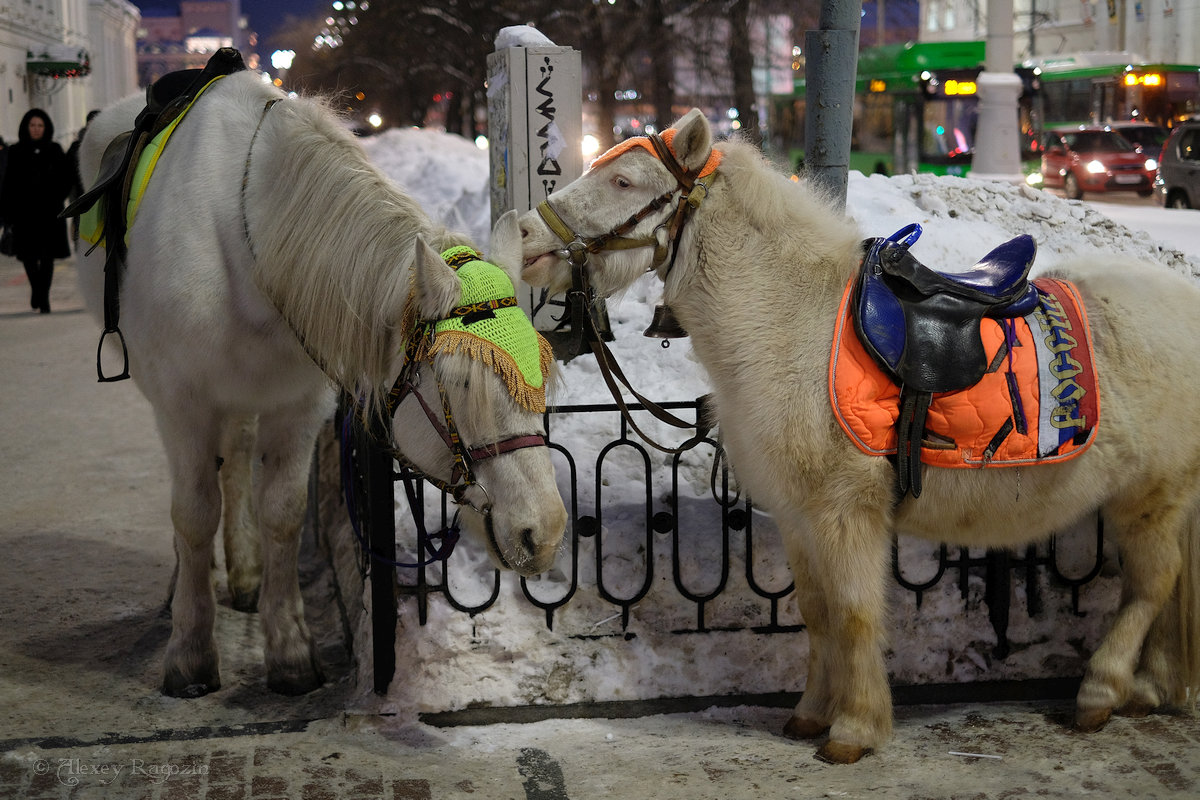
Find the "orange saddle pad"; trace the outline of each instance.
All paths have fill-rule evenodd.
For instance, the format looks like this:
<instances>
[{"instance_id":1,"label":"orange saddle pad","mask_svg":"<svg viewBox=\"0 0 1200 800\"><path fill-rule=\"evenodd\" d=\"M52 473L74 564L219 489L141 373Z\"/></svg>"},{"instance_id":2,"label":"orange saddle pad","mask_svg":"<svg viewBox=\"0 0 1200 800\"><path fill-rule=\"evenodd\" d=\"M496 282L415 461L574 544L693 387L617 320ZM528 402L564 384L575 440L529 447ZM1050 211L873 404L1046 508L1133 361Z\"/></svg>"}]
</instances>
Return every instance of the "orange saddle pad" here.
<instances>
[{"instance_id":1,"label":"orange saddle pad","mask_svg":"<svg viewBox=\"0 0 1200 800\"><path fill-rule=\"evenodd\" d=\"M983 319L981 335L989 361L988 371L977 384L961 391L934 394L928 412L920 459L927 465L956 468L1039 464L1067 460L1085 451L1093 443L1099 422L1099 401L1087 316L1076 288L1068 282L1044 278L1033 281L1039 292L1039 307L1026 317L1009 320ZM837 320L829 368L829 390L834 413L842 429L862 452L876 456L896 453L900 389L871 358L857 337L849 311L857 276L847 286Z\"/></svg>"}]
</instances>

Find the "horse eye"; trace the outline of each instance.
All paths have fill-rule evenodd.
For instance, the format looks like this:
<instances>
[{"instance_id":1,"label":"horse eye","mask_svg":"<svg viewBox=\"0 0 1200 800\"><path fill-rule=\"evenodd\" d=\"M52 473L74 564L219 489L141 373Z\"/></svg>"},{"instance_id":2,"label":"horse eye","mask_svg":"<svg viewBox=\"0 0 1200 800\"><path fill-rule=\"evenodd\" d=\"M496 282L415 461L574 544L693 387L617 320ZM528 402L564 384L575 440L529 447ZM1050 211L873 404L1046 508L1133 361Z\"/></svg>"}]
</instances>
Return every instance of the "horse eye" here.
<instances>
[{"instance_id":1,"label":"horse eye","mask_svg":"<svg viewBox=\"0 0 1200 800\"><path fill-rule=\"evenodd\" d=\"M623 176L617 175L612 180L613 184L618 188L623 189L629 189L633 183Z\"/></svg>"}]
</instances>

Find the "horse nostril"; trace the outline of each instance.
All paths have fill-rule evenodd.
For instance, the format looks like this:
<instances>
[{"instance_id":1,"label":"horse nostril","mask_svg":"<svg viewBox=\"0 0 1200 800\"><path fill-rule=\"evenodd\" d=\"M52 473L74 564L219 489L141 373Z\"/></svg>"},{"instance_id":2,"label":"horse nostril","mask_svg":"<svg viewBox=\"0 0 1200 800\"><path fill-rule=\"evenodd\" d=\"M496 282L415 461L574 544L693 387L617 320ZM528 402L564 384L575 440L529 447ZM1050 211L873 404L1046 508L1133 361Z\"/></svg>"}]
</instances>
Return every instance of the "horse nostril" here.
<instances>
[{"instance_id":1,"label":"horse nostril","mask_svg":"<svg viewBox=\"0 0 1200 800\"><path fill-rule=\"evenodd\" d=\"M534 539L534 532L532 528L525 528L521 534L521 543L526 552L530 554L534 553L536 549L536 545Z\"/></svg>"}]
</instances>

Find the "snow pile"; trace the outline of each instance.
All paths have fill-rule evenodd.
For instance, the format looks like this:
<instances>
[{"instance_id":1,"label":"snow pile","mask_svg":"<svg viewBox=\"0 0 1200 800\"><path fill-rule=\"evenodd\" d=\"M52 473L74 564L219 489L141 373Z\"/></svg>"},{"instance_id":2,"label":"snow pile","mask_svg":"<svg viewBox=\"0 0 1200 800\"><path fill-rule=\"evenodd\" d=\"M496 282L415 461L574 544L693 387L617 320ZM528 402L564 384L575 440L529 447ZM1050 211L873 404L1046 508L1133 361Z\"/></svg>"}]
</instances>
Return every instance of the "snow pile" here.
<instances>
[{"instance_id":1,"label":"snow pile","mask_svg":"<svg viewBox=\"0 0 1200 800\"><path fill-rule=\"evenodd\" d=\"M481 247L485 247L490 235L490 197L487 183L489 166L487 153L465 138L428 129L394 128L360 141L369 157L388 177L414 198L433 219L454 230L466 233Z\"/></svg>"},{"instance_id":2,"label":"snow pile","mask_svg":"<svg viewBox=\"0 0 1200 800\"><path fill-rule=\"evenodd\" d=\"M604 589L622 599L646 589L623 627L620 607L599 597L595 538L580 539L577 554L567 542L554 570L528 583L531 594L548 602L571 594L572 563L578 564L578 588L548 627L545 613L527 602L515 575L502 574L498 600L474 616L453 610L440 594L430 597L428 625L419 626L415 598L401 599L397 649L398 673L384 705L398 712L449 710L475 705L521 705L803 690L807 637L801 632L764 634L752 630L770 622L770 603L748 589L749 579L768 592L782 590L791 581L780 541L769 517L753 514L753 562L747 579L745 533L732 530L728 546L728 578L723 593L704 606L708 632L697 634L697 604L682 598L672 579L671 534L644 534L647 492L652 499L651 513L668 510L674 493L680 510L681 581L694 593L706 594L721 581L723 558L719 508L709 494L713 448L704 446L680 458L678 490L671 484L671 458L650 449L648 459L624 444L606 455L597 477L597 455L620 431L615 413L553 417L549 436L573 453L578 471L578 514L602 517ZM1185 253L1117 223L1086 205L1030 188L935 176L850 175L848 209L865 236L885 236L914 221L925 229L913 252L926 264L946 269L966 268L992 248L1020 233L1032 234L1040 246L1035 272L1075 257L1120 257L1155 263L1200 276L1200 248ZM1079 675L1113 611L1119 591L1111 570L1079 591L1080 619L1072 616L1070 590L1052 586L1042 570L1036 584L1044 609L1034 618L1027 613L1025 586L1014 573L1009 637L1014 651L1001 662L992 655L996 643L983 602L982 569L973 569L963 598L954 568L920 598L895 584L888 666L894 684L919 684ZM462 220L482 246L487 232L487 155L457 137L411 130L389 132L366 143L371 156L439 220ZM608 305L618 358L638 391L658 401L694 399L706 391L704 374L684 339L665 349L641 335L661 288L648 276ZM481 549L464 540L447 566L452 594L460 605L483 604L493 591L493 571ZM565 364L554 403L610 402L592 357ZM1096 561L1094 518L1059 537L1058 566L1068 576L1085 575ZM898 563L907 580L920 584L936 574L938 545L901 537ZM404 503L398 500L397 525L401 560L415 555L415 539ZM801 623L791 595L781 602L777 622L784 627ZM571 509L570 467L555 454L561 492ZM646 419L648 432L671 445L683 437ZM397 581L410 586L417 580L413 570L398 570ZM428 515L437 514L436 498L429 498Z\"/></svg>"},{"instance_id":3,"label":"snow pile","mask_svg":"<svg viewBox=\"0 0 1200 800\"><path fill-rule=\"evenodd\" d=\"M925 263L946 269L971 265L990 248L1018 234L1031 234L1040 246L1034 272L1079 257L1124 257L1132 260L1155 262L1192 276L1200 273L1200 258L1154 241L1149 234L1123 226L1085 203L1065 200L1023 184L1014 185L924 174L889 177L879 175L865 176L856 172L850 176L848 212L860 222L866 236L889 235L900 220L922 223L925 233L913 251ZM1172 215L1172 211L1153 209L1158 215Z\"/></svg>"},{"instance_id":4,"label":"snow pile","mask_svg":"<svg viewBox=\"0 0 1200 800\"><path fill-rule=\"evenodd\" d=\"M502 28L495 39L494 48L498 51L511 47L554 47L554 43L538 30L530 25L519 25Z\"/></svg>"}]
</instances>

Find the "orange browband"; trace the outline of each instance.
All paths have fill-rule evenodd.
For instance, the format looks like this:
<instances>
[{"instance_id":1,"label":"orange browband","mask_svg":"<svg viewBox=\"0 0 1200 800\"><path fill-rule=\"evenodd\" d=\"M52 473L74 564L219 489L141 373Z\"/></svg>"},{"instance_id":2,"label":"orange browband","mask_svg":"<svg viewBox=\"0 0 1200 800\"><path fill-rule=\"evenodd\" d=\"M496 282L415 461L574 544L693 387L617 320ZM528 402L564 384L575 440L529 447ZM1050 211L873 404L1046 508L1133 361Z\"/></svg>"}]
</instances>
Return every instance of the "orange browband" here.
<instances>
[{"instance_id":1,"label":"orange browband","mask_svg":"<svg viewBox=\"0 0 1200 800\"><path fill-rule=\"evenodd\" d=\"M592 161L588 168L589 170L601 167L635 147L642 147L653 155L658 156L649 138L645 136L637 136L619 143ZM720 151L712 149L708 159L696 177L703 178L713 173L719 165L723 155ZM676 152L671 143L677 131L673 127L662 132L661 137L673 155Z\"/></svg>"}]
</instances>

